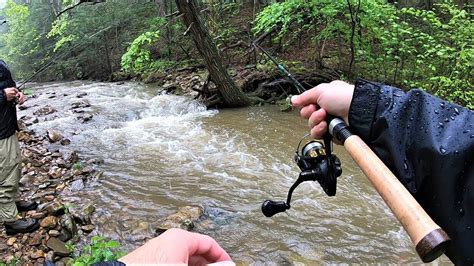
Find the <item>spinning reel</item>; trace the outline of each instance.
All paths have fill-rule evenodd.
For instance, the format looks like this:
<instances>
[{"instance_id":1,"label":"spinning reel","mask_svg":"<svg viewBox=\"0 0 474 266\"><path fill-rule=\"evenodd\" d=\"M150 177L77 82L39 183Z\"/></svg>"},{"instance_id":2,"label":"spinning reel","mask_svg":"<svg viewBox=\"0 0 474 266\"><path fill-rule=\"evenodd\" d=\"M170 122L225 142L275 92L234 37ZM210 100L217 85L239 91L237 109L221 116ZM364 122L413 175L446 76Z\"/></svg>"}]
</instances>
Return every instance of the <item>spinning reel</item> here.
<instances>
[{"instance_id":1,"label":"spinning reel","mask_svg":"<svg viewBox=\"0 0 474 266\"><path fill-rule=\"evenodd\" d=\"M297 186L306 181L318 181L325 192L328 196L334 196L336 193L337 178L342 174L341 162L336 156L332 154L331 145L331 135L327 134L324 138L324 144L320 141L316 140L312 140L308 142L300 149L302 142L309 135L305 135L300 141L295 154L294 159L301 171L298 178L289 190L286 202L282 201L276 201L268 200L264 201L261 208L263 213L266 217L270 217L278 213L283 212L290 208L290 203L292 195Z\"/></svg>"}]
</instances>

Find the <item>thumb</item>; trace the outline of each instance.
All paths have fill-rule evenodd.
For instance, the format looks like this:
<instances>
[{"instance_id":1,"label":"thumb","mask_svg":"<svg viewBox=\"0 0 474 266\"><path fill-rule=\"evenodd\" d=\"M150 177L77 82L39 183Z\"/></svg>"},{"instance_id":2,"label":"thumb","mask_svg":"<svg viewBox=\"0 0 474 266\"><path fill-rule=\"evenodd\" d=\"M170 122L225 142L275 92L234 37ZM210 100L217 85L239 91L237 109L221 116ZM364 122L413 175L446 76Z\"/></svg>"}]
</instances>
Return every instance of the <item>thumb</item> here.
<instances>
[{"instance_id":1,"label":"thumb","mask_svg":"<svg viewBox=\"0 0 474 266\"><path fill-rule=\"evenodd\" d=\"M312 104L317 104L318 99L322 91L320 85L318 85L318 86L314 88L304 92L300 95L294 96L291 98L291 102L294 107L301 108L307 105Z\"/></svg>"}]
</instances>

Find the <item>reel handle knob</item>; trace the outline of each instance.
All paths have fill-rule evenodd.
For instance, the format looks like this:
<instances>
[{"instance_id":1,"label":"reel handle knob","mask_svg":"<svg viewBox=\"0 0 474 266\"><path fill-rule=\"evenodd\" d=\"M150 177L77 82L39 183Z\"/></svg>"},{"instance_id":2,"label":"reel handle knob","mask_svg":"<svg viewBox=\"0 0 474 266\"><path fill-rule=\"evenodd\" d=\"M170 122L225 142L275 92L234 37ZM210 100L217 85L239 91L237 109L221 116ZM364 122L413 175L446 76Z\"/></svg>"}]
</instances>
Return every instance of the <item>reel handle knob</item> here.
<instances>
[{"instance_id":1,"label":"reel handle knob","mask_svg":"<svg viewBox=\"0 0 474 266\"><path fill-rule=\"evenodd\" d=\"M283 201L279 201L265 200L262 204L261 209L263 214L267 217L271 217L276 214L281 212L285 212L286 210L290 208L290 206L286 204L287 203Z\"/></svg>"}]
</instances>

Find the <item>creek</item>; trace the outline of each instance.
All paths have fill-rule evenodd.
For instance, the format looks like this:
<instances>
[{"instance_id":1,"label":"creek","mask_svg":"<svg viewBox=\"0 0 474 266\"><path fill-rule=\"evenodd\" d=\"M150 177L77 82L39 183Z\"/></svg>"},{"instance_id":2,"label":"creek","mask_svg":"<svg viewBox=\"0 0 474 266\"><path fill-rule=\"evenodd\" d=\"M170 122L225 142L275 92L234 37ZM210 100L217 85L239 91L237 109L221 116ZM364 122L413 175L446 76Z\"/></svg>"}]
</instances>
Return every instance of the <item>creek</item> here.
<instances>
[{"instance_id":1,"label":"creek","mask_svg":"<svg viewBox=\"0 0 474 266\"><path fill-rule=\"evenodd\" d=\"M19 116L30 115L41 106L48 105L57 110L29 128L43 135L49 129L57 130L72 141L67 149L77 150L83 160L99 158L105 162L94 167L105 173L99 180L87 182L84 189L64 193L76 204L93 203L97 209L92 220L96 227L94 233L120 241L127 249L132 249L154 234L154 230L159 220L175 212L180 206L194 205L203 206L205 213L205 221L196 225L195 231L211 235L228 251L236 262L245 264L271 262L278 264L303 263L311 265L325 263L421 263L411 243L401 226L351 158L340 146L335 146L335 152L342 160L343 174L339 177L336 197L328 197L317 183L303 183L293 194L292 209L271 218L264 217L259 209L264 199L285 200L288 190L298 175L299 170L292 159L299 140L307 131L307 124L298 115L297 111L285 113L279 111L277 106L269 106L219 110L209 110L190 97L162 94L158 87L129 83L118 84L73 81L66 83L36 84L33 91L38 95L27 102L28 109L20 112ZM93 115L92 121L81 123L71 108L79 93L88 93L84 98L92 104L84 111Z\"/></svg>"}]
</instances>

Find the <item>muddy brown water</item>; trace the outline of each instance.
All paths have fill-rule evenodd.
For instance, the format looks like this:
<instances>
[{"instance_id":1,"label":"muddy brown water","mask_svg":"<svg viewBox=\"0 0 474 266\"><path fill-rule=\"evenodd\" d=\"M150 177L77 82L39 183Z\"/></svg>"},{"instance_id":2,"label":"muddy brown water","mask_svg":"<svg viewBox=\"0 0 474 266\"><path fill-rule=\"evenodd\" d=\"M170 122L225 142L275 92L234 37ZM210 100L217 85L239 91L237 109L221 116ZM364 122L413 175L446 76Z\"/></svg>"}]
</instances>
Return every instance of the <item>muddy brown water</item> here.
<instances>
[{"instance_id":1,"label":"muddy brown water","mask_svg":"<svg viewBox=\"0 0 474 266\"><path fill-rule=\"evenodd\" d=\"M57 148L77 150L84 160L99 158L105 161L94 168L105 172L100 180L88 182L83 190L65 192L64 197L68 197L76 204L94 203L97 209L92 219L97 229L93 232L119 241L129 250L151 237L158 220L175 212L180 206L199 205L205 209L205 219L196 225L196 231L211 235L229 252L235 261L245 264L273 263L278 264L301 263L311 265L325 263L421 263L406 233L363 174L340 145L334 151L342 159L343 173L339 180L336 197L327 197L317 183L306 183L299 186L293 195L292 208L288 211L270 218L264 217L259 209L264 199L285 200L287 192L299 173L292 159L299 140L307 131L306 122L300 119L297 112L281 113L276 106L269 106L222 110L209 110L189 97L159 94L159 88L132 83L119 84L83 82L76 81L65 83L38 84L34 86L36 97L27 101L28 110L20 111L20 116L31 114L46 103L59 111L41 118L40 122L30 127L42 135L48 129L56 129L72 141L71 145ZM83 110L94 115L90 122L81 123L75 118L79 115L71 111L71 104L86 98L92 106ZM441 257L434 264L449 262L446 257ZM77 93L88 93L84 98L78 99Z\"/></svg>"}]
</instances>

